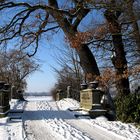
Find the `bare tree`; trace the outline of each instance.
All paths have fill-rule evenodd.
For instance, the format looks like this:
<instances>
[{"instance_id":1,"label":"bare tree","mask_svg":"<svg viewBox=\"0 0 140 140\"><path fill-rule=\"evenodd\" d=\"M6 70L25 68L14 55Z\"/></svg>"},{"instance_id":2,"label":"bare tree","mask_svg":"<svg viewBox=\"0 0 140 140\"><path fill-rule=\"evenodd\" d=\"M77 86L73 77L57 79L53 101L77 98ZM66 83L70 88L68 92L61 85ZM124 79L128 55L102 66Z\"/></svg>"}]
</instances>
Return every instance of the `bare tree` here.
<instances>
[{"instance_id":1,"label":"bare tree","mask_svg":"<svg viewBox=\"0 0 140 140\"><path fill-rule=\"evenodd\" d=\"M121 28L118 22L117 21L118 17L115 15L116 14L108 10L105 12L105 16L107 20L109 25L109 29L112 35L112 37L114 48L115 55L112 58L112 62L116 70L116 76L117 74L119 78L120 77L117 81L117 87L119 91L120 94L126 94L126 95L130 93L129 82L128 78L122 76L126 70L127 72L128 70L127 65L127 61L125 55L124 47L122 38L121 29Z\"/></svg>"},{"instance_id":2,"label":"bare tree","mask_svg":"<svg viewBox=\"0 0 140 140\"><path fill-rule=\"evenodd\" d=\"M97 28L96 30L97 30L93 37L96 39L95 42L98 42L98 47L101 43L99 42L104 42L102 46L105 48L103 45L106 45L108 46L107 43L114 44L110 47L110 51L111 49L113 55L112 59L112 63L115 69L116 73L116 84L118 91L119 94L124 94L126 95L130 93L130 90L128 77L124 77L123 75L128 72L127 60L125 54L126 56L126 53L124 47L122 34L122 30L121 26L119 22L119 18L122 13L122 9L117 6L119 5L116 5L120 2L116 0L106 1L102 0L100 1L90 1L90 2L94 8L95 7L99 9L103 9L104 11L103 13L106 20L107 21L103 26L99 27L99 32ZM106 37L106 35L108 36L110 37ZM105 26L107 27L104 27ZM105 43L106 41L106 44ZM109 48L108 49L109 51Z\"/></svg>"},{"instance_id":3,"label":"bare tree","mask_svg":"<svg viewBox=\"0 0 140 140\"><path fill-rule=\"evenodd\" d=\"M94 51L95 53L95 50L100 49L100 59L102 55L103 57L102 52L103 54L107 54L103 56L108 59L108 63L109 61L109 57L108 55L112 53L112 63L116 71L116 76L113 78L116 78L118 92L121 93L125 93L126 95L130 92L128 76L131 81L139 73L137 72L132 73L132 69L137 69L135 71L139 71L139 56L137 53L139 50L139 40L140 34L139 36L138 20L138 16L136 13L136 9L134 12L134 4L139 3L137 0L130 0L126 3L125 1L121 0L103 1L105 0L95 1L91 1L93 0L89 1L88 1L92 8L97 8L104 11L103 13L107 22L102 25L98 25L98 28L94 29L93 28L94 33L89 32L89 37L90 35L92 40L88 41L90 45L92 43ZM102 56L102 60L104 60L104 64L103 64L105 67L105 60ZM110 68L111 64L107 63ZM137 45L137 49L135 49L136 47ZM98 58L99 61L99 57L95 57ZM138 78L138 76L137 77L136 81Z\"/></svg>"},{"instance_id":4,"label":"bare tree","mask_svg":"<svg viewBox=\"0 0 140 140\"><path fill-rule=\"evenodd\" d=\"M82 83L83 75L82 77L83 73L82 69L80 65L80 61L77 53L75 50L68 46L65 47L61 49L60 47L60 49L58 48L59 51L58 54L55 55L56 61L61 68L67 67L67 70L68 68L71 72L72 73L76 76L74 77L77 78L80 84L81 81ZM55 70L57 69L53 67L54 71Z\"/></svg>"},{"instance_id":5,"label":"bare tree","mask_svg":"<svg viewBox=\"0 0 140 140\"><path fill-rule=\"evenodd\" d=\"M55 88L55 91L58 89L62 89L65 93L66 91L68 86L72 87L71 88L71 90L70 97L75 99L78 100L80 99L80 85L84 79L83 78L83 73L82 68L81 68L79 59L78 55L75 50L70 47L66 46L65 48L61 49L58 50L61 52L55 55L56 61L61 68L57 69L58 68L53 67L53 70L56 72L57 76L57 80L56 84L53 89L52 92L53 93ZM54 94L55 96L56 92Z\"/></svg>"},{"instance_id":6,"label":"bare tree","mask_svg":"<svg viewBox=\"0 0 140 140\"><path fill-rule=\"evenodd\" d=\"M39 69L39 64L36 64L35 60L31 59L28 58L23 52L15 50L10 50L9 52L5 53L5 52L0 54L0 66L1 64L0 71L0 76L1 80L3 80L10 84L15 86L17 90L22 89L24 89L26 86L26 80L27 76Z\"/></svg>"},{"instance_id":7,"label":"bare tree","mask_svg":"<svg viewBox=\"0 0 140 140\"><path fill-rule=\"evenodd\" d=\"M20 43L20 47L24 48L24 49L33 44L35 44L36 45L35 50L32 54L28 54L29 56L33 56L37 51L39 45L39 41L42 36L49 31L55 30L56 32L56 29L61 28L66 36L70 43L71 47L74 47L78 54L80 59L80 63L86 75L90 75L89 81L94 80L98 75L99 77L100 73L95 59L88 46L87 45L80 42L77 43L77 34L79 33L78 28L81 22L90 11L90 10L91 9L86 6L84 1L76 0L71 0L67 6L61 8L60 5L57 0L48 0L48 4L47 2L38 3L40 2L33 3L29 2L25 2L19 3L21 2L5 1L4 3L0 4L0 9L1 13L6 13L7 10L10 9L13 11L13 16L10 17L10 20L5 21L6 23L7 24L2 24L0 30L0 43L13 39L20 38L19 43ZM17 9L17 12L15 12L15 9Z\"/></svg>"}]
</instances>

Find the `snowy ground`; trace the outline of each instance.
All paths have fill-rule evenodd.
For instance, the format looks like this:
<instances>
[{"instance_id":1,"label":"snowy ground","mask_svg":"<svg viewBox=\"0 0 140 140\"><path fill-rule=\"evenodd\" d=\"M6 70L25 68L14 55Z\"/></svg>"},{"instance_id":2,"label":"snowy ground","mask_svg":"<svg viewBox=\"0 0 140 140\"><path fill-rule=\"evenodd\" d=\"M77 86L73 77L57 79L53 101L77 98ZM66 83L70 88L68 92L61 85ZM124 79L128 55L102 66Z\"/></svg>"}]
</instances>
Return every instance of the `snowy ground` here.
<instances>
[{"instance_id":1,"label":"snowy ground","mask_svg":"<svg viewBox=\"0 0 140 140\"><path fill-rule=\"evenodd\" d=\"M7 117L0 120L0 140L140 140L140 133L133 125L129 124L125 124L118 121L107 121L107 118L101 117L95 119L91 119L88 117L75 118L74 114L79 113L79 112L69 112L68 108L78 108L80 104L76 101L71 99L64 99L55 103L50 97L43 96L45 97L39 97L29 96L27 98L28 102L18 102L17 100L13 100L10 102L11 106L11 109L19 110L24 109L24 113L12 113ZM10 116L21 116L21 119L15 119L9 120ZM81 113L86 113L84 112L80 112Z\"/></svg>"},{"instance_id":2,"label":"snowy ground","mask_svg":"<svg viewBox=\"0 0 140 140\"><path fill-rule=\"evenodd\" d=\"M21 117L21 114L17 113L15 114L9 114L8 117L4 118L0 118L0 140L23 140L24 131L23 130L23 124L22 119L12 120L14 121L10 120L10 117L20 115ZM25 105L25 102L21 102L17 100L14 100L14 99L10 102L11 108L12 109L16 110L20 109L20 110L24 109Z\"/></svg>"}]
</instances>

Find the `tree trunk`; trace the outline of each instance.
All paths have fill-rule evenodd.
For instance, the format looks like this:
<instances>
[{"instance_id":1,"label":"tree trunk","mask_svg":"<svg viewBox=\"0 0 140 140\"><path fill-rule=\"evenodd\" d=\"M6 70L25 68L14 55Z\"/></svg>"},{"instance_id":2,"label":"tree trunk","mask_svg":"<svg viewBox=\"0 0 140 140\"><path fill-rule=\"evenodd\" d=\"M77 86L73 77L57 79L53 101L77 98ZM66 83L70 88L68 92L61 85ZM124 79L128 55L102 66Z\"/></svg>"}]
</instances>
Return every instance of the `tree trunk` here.
<instances>
[{"instance_id":1,"label":"tree trunk","mask_svg":"<svg viewBox=\"0 0 140 140\"><path fill-rule=\"evenodd\" d=\"M119 94L123 94L128 95L130 93L129 82L128 77L125 77L123 76L126 71L127 73L127 61L125 56L124 47L122 41L122 36L120 35L112 35L114 48L115 50L116 56L115 61L112 61L113 64L116 70L117 88Z\"/></svg>"},{"instance_id":2,"label":"tree trunk","mask_svg":"<svg viewBox=\"0 0 140 140\"><path fill-rule=\"evenodd\" d=\"M140 33L138 25L137 20L134 13L133 6L134 1L129 1L127 5L127 14L129 17L130 21L132 21L133 35L134 38L136 42L137 48L136 52L137 51L140 55Z\"/></svg>"},{"instance_id":3,"label":"tree trunk","mask_svg":"<svg viewBox=\"0 0 140 140\"><path fill-rule=\"evenodd\" d=\"M136 21L132 23L132 24L134 31L133 36L134 34L134 38L136 42L137 47L137 51L140 55L140 36L138 24Z\"/></svg>"},{"instance_id":4,"label":"tree trunk","mask_svg":"<svg viewBox=\"0 0 140 140\"><path fill-rule=\"evenodd\" d=\"M117 23L117 18L114 13L108 10L106 10L105 15L106 18L108 22L109 28L109 30L112 35L113 42L115 55L112 59L112 62L115 68L116 72L116 85L118 92L119 95L128 95L130 92L129 82L128 77L124 77L124 73L127 72L128 68L127 65L127 61L125 55L124 47L122 38L121 29L121 28L118 22Z\"/></svg>"},{"instance_id":5,"label":"tree trunk","mask_svg":"<svg viewBox=\"0 0 140 140\"><path fill-rule=\"evenodd\" d=\"M76 49L76 50L79 56L80 60L80 64L83 69L84 72L86 76L86 80L90 82L91 81L95 80L97 76L101 75L100 74L95 58L91 51L87 45L82 44L77 48Z\"/></svg>"},{"instance_id":6,"label":"tree trunk","mask_svg":"<svg viewBox=\"0 0 140 140\"><path fill-rule=\"evenodd\" d=\"M97 65L96 61L91 51L88 46L85 45L80 42L76 48L76 50L79 56L80 60L81 66L85 74L88 81L89 82L95 80L96 77L100 75L98 66ZM73 24L69 22L67 18L63 16L63 14L56 12L52 12L51 14L57 22L65 34L69 41L71 46L72 47L75 40L77 32L77 28L82 19L88 14L89 10L84 8L81 10L82 14L79 14L78 18L77 16L77 21L75 25L71 25ZM57 0L49 0L49 5L58 9L59 9L57 2Z\"/></svg>"},{"instance_id":7,"label":"tree trunk","mask_svg":"<svg viewBox=\"0 0 140 140\"><path fill-rule=\"evenodd\" d=\"M97 63L93 54L89 48L86 44L83 44L80 42L77 44L76 39L75 41L74 35L75 37L77 33L78 32L74 30L76 29L71 28L71 31L70 29L68 33L65 29L63 30L70 43L71 47L73 47L74 46L73 43L78 45L77 47L75 47L75 48L80 60L80 64L84 72L85 76L85 81L90 82L96 80L97 77L100 76L99 68L98 67Z\"/></svg>"}]
</instances>

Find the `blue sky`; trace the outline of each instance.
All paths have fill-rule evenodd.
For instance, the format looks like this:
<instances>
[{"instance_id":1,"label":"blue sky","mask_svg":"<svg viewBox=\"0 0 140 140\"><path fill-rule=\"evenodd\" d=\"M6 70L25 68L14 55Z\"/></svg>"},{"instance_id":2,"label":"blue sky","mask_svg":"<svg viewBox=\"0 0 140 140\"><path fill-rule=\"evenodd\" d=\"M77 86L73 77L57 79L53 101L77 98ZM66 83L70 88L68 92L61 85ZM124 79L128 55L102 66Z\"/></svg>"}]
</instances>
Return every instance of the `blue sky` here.
<instances>
[{"instance_id":1,"label":"blue sky","mask_svg":"<svg viewBox=\"0 0 140 140\"><path fill-rule=\"evenodd\" d=\"M40 64L41 64L40 70L35 72L28 77L27 80L27 92L47 92L51 90L55 83L57 79L57 75L56 74L53 70L52 66L59 69L59 65L56 62L55 54L58 52L56 48L59 47L63 47L65 42L64 41L63 37L64 37L62 32L58 32L60 33L55 34L50 40L44 39L45 40L41 43L37 53L35 56L36 58L40 60Z\"/></svg>"},{"instance_id":2,"label":"blue sky","mask_svg":"<svg viewBox=\"0 0 140 140\"><path fill-rule=\"evenodd\" d=\"M57 47L62 47L65 45L64 38L64 34L61 32L59 32L59 33L53 36L49 41L44 39L42 43L41 43L37 53L35 56L41 60L41 71L38 71L30 75L27 79L27 92L49 92L54 85L57 79L57 75L56 74L53 70L51 66L52 66L59 69L59 65L56 62L55 54L57 54ZM89 26L87 23L92 24L94 25L93 21L102 21L103 18L100 12L96 11L93 12L95 13L91 13L86 17L85 21L86 21L86 25L85 22L82 22L81 23L80 29L84 29L80 31L82 31L88 27ZM92 19L94 18L90 16L95 16L94 19ZM95 23L96 25L96 22Z\"/></svg>"}]
</instances>

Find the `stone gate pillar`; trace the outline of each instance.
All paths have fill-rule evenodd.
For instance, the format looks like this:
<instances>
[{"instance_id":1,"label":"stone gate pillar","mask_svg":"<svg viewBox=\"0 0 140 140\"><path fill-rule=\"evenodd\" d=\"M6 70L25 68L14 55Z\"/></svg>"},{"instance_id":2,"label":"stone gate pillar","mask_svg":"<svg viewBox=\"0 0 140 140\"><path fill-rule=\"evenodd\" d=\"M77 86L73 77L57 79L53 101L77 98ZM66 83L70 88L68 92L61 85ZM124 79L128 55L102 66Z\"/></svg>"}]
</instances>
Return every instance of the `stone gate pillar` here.
<instances>
[{"instance_id":1,"label":"stone gate pillar","mask_svg":"<svg viewBox=\"0 0 140 140\"><path fill-rule=\"evenodd\" d=\"M5 117L9 111L10 109L9 100L10 90L8 85L7 87L7 83L6 85L4 81L0 81L0 117Z\"/></svg>"},{"instance_id":2,"label":"stone gate pillar","mask_svg":"<svg viewBox=\"0 0 140 140\"><path fill-rule=\"evenodd\" d=\"M95 117L102 115L104 115L106 112L106 110L104 110L100 102L103 95L103 93L100 89L96 88L98 87L98 82L96 81L92 82L91 81L87 89L82 89L80 92L80 107L84 109L86 111L88 111L91 116L92 118L92 116Z\"/></svg>"}]
</instances>

